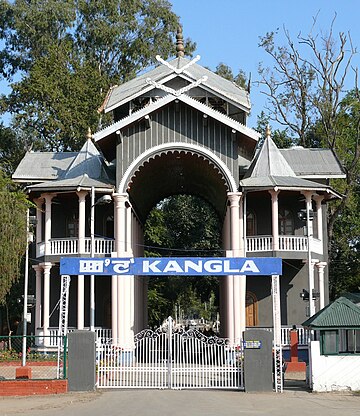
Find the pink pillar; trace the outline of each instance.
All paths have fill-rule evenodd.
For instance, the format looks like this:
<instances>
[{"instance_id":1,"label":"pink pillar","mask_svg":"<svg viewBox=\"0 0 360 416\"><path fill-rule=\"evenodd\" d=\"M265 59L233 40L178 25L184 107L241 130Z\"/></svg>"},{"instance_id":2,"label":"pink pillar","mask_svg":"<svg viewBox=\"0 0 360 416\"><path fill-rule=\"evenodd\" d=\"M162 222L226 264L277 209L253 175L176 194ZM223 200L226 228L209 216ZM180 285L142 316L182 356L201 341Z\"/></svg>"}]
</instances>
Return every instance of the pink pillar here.
<instances>
[{"instance_id":1,"label":"pink pillar","mask_svg":"<svg viewBox=\"0 0 360 416\"><path fill-rule=\"evenodd\" d=\"M316 202L317 222L317 238L323 242L323 226L322 207L322 202L324 198L324 196L322 195L314 195L314 199Z\"/></svg>"},{"instance_id":2,"label":"pink pillar","mask_svg":"<svg viewBox=\"0 0 360 416\"><path fill-rule=\"evenodd\" d=\"M48 262L39 264L41 265L44 271L44 275L43 306L43 333L44 337L49 336L49 331L50 309L50 272L52 264ZM44 338L44 345L49 347L50 342L49 338Z\"/></svg>"},{"instance_id":3,"label":"pink pillar","mask_svg":"<svg viewBox=\"0 0 360 416\"><path fill-rule=\"evenodd\" d=\"M233 297L232 313L233 319L233 325L230 331L230 338L232 342L238 343L242 337L242 333L245 329L245 295L244 288L246 292L246 276L239 276L235 275L230 277L230 288L229 299ZM240 233L241 232L240 221L240 209L241 193L228 193L228 197L230 204L230 233L231 257L239 257L243 255L243 252L240 252L240 242L243 237Z\"/></svg>"},{"instance_id":4,"label":"pink pillar","mask_svg":"<svg viewBox=\"0 0 360 416\"><path fill-rule=\"evenodd\" d=\"M278 197L279 191L276 189L272 190L269 190L270 196L271 194L272 208L272 231L273 245L273 249L274 251L279 250L279 237L278 216L279 218L278 211Z\"/></svg>"},{"instance_id":5,"label":"pink pillar","mask_svg":"<svg viewBox=\"0 0 360 416\"><path fill-rule=\"evenodd\" d=\"M49 255L51 254L50 249L51 229L51 220L52 220L51 216L52 206L52 198L55 197L55 194L45 194L41 196L43 196L45 200L45 255Z\"/></svg>"},{"instance_id":6,"label":"pink pillar","mask_svg":"<svg viewBox=\"0 0 360 416\"><path fill-rule=\"evenodd\" d=\"M42 268L40 265L35 265L31 267L35 270L36 276L36 282L35 297L36 301L35 308L35 335L39 335L39 330L42 326L41 315L42 304L41 300L42 292L42 286L41 282Z\"/></svg>"},{"instance_id":7,"label":"pink pillar","mask_svg":"<svg viewBox=\"0 0 360 416\"><path fill-rule=\"evenodd\" d=\"M325 266L328 264L325 262L320 262L315 264L318 270L318 274L319 294L320 294L319 301L319 305L320 309L323 309L325 306L325 291L324 276L324 272Z\"/></svg>"},{"instance_id":8,"label":"pink pillar","mask_svg":"<svg viewBox=\"0 0 360 416\"><path fill-rule=\"evenodd\" d=\"M40 244L42 241L42 225L43 205L44 199L42 198L38 198L33 201L36 203L36 222L37 220L36 227L36 257L39 257L44 253L40 253Z\"/></svg>"}]
</instances>

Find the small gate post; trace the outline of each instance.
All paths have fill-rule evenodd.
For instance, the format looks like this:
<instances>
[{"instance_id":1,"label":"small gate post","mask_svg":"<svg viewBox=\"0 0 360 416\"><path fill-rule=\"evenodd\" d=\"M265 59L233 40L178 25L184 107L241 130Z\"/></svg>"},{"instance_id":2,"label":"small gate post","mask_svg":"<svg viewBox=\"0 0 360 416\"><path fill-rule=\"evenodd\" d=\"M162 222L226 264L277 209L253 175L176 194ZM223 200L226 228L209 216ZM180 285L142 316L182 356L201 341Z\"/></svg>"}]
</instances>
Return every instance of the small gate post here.
<instances>
[{"instance_id":1,"label":"small gate post","mask_svg":"<svg viewBox=\"0 0 360 416\"><path fill-rule=\"evenodd\" d=\"M172 387L172 354L173 354L172 349L172 345L173 319L169 315L168 320L168 349L169 347L168 362L167 364L168 368L168 388L171 389Z\"/></svg>"},{"instance_id":2,"label":"small gate post","mask_svg":"<svg viewBox=\"0 0 360 416\"><path fill-rule=\"evenodd\" d=\"M272 333L266 330L254 329L244 331L243 341L244 347L244 386L246 392L273 391L272 370Z\"/></svg>"},{"instance_id":3,"label":"small gate post","mask_svg":"<svg viewBox=\"0 0 360 416\"><path fill-rule=\"evenodd\" d=\"M91 391L95 390L96 378L96 365L95 361L96 357L96 353L95 344L96 336L95 332L83 330L78 330L68 334L68 391Z\"/></svg>"}]
</instances>

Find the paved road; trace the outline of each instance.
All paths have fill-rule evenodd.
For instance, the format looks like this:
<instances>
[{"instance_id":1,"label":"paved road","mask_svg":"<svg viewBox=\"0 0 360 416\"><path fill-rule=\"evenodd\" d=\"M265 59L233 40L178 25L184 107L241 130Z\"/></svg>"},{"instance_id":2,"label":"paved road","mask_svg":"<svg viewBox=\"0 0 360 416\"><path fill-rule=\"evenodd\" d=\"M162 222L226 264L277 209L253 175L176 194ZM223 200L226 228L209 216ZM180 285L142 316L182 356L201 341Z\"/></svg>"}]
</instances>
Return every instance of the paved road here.
<instances>
[{"instance_id":1,"label":"paved road","mask_svg":"<svg viewBox=\"0 0 360 416\"><path fill-rule=\"evenodd\" d=\"M30 397L18 398L0 398L0 416L12 415L41 416L116 416L222 416L244 415L255 416L261 415L272 416L334 416L344 415L349 416L360 415L360 395L356 395L335 393L315 394L302 391L287 391L282 394L268 393L248 393L229 391L195 391L185 390L181 391L169 390L114 390L89 393L71 393L55 396Z\"/></svg>"}]
</instances>

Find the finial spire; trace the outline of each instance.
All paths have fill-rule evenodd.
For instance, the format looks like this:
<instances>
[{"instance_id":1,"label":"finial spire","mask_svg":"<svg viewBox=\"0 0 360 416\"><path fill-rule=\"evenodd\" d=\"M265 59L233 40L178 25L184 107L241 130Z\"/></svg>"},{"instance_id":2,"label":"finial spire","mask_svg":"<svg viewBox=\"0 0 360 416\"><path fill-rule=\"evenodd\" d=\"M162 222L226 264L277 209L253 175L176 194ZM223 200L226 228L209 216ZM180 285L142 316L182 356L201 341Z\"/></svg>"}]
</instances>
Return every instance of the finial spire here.
<instances>
[{"instance_id":1,"label":"finial spire","mask_svg":"<svg viewBox=\"0 0 360 416\"><path fill-rule=\"evenodd\" d=\"M184 55L184 48L183 39L182 28L180 25L177 30L176 41L176 49L177 53L176 56L179 57L183 57Z\"/></svg>"},{"instance_id":2,"label":"finial spire","mask_svg":"<svg viewBox=\"0 0 360 416\"><path fill-rule=\"evenodd\" d=\"M90 140L92 139L92 134L91 129L92 128L88 127L87 134L86 133L86 138Z\"/></svg>"},{"instance_id":3,"label":"finial spire","mask_svg":"<svg viewBox=\"0 0 360 416\"><path fill-rule=\"evenodd\" d=\"M266 131L266 137L268 140L271 136L271 130L269 124L267 124Z\"/></svg>"}]
</instances>

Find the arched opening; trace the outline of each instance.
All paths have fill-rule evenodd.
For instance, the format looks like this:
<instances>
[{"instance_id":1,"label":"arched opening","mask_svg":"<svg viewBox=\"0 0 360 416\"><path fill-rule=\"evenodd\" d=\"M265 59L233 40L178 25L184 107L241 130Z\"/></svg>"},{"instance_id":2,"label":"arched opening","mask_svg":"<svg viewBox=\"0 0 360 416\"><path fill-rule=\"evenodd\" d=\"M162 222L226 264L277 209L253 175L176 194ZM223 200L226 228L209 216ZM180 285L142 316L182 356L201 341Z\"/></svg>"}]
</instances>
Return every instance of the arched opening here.
<instances>
[{"instance_id":1,"label":"arched opening","mask_svg":"<svg viewBox=\"0 0 360 416\"><path fill-rule=\"evenodd\" d=\"M159 256L166 257L202 257L223 256L221 245L221 222L214 208L202 198L190 195L179 194L166 198L156 205L150 213L145 224L144 235L145 256L155 257ZM183 326L192 325L208 333L218 328L217 322L219 318L219 285L218 278L213 276L190 276L186 277L174 276L156 276L148 280L148 325L153 328L158 326L170 315L174 317L176 322Z\"/></svg>"},{"instance_id":2,"label":"arched opening","mask_svg":"<svg viewBox=\"0 0 360 416\"><path fill-rule=\"evenodd\" d=\"M194 241L185 243L177 236L174 240L174 244L167 253L159 252L154 255L183 256L194 257L195 255L210 256L220 256L230 249L230 222L225 220L228 214L228 193L237 192L235 182L225 164L214 154L199 146L182 144L178 148L173 142L169 147L146 152L129 167L119 186L119 195L128 195L129 204L122 205L124 210L131 210L131 214L126 214L123 221L128 224L125 230L126 236L119 239L126 240L124 251L127 252L129 245L137 256L145 255L145 249L151 256L151 247L144 245L144 228L153 208L157 206L157 216L162 207L176 201L202 201L195 207L195 212L186 214L188 222L197 216L201 218L202 227L206 229L209 218L216 218L217 224L216 238L218 243L208 245L210 237L205 235L203 239L206 243L191 251ZM146 281L136 278L134 284L135 307L134 330L139 330L149 325L157 325L169 315L190 319L196 316L198 320L205 315L218 322L218 308L220 301L223 306L228 296L223 284L219 284L214 278L208 288L199 286L207 284L211 279L196 278L190 279L186 283L173 281L172 294L164 298L152 287L152 281ZM157 307L163 303L166 311L150 316L150 321L146 318L151 302L155 302ZM178 221L186 211L180 207L172 214L174 219ZM132 225L128 223L130 217L138 224L136 233L131 234ZM211 212L208 217L201 211L205 208ZM183 288L180 297L178 286ZM184 224L182 231L189 225ZM138 236L140 227L142 236ZM170 247L165 243L165 249ZM152 247L157 244L147 244ZM155 234L155 241L159 236Z\"/></svg>"}]
</instances>

